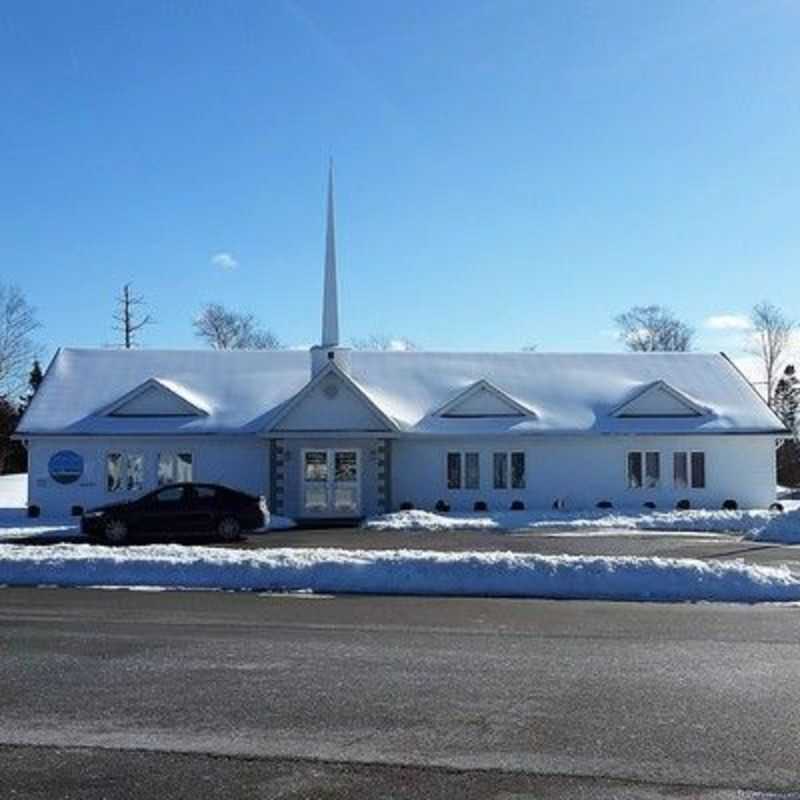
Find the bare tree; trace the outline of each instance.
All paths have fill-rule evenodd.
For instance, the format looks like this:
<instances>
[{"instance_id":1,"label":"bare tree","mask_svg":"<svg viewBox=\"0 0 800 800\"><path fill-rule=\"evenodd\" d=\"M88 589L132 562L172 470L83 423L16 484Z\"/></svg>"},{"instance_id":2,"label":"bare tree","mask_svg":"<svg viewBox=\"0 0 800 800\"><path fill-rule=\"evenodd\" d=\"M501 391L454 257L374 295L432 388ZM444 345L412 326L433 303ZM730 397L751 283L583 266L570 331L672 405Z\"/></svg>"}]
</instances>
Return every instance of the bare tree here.
<instances>
[{"instance_id":1,"label":"bare tree","mask_svg":"<svg viewBox=\"0 0 800 800\"><path fill-rule=\"evenodd\" d=\"M676 351L684 352L691 349L695 330L680 320L667 308L657 305L648 306L635 306L614 318L619 334L620 339L628 350L638 352Z\"/></svg>"},{"instance_id":2,"label":"bare tree","mask_svg":"<svg viewBox=\"0 0 800 800\"><path fill-rule=\"evenodd\" d=\"M260 328L258 322L253 314L239 312L226 308L220 304L211 303L204 306L193 322L195 335L211 347L218 350L241 349L270 350L281 349L282 345L277 336L270 330Z\"/></svg>"},{"instance_id":3,"label":"bare tree","mask_svg":"<svg viewBox=\"0 0 800 800\"><path fill-rule=\"evenodd\" d=\"M123 287L121 294L117 298L117 311L113 314L114 324L113 328L122 335L122 345L126 350L136 346L136 334L143 328L156 322L148 312L143 314L141 310L146 304L142 296L136 296L131 291L131 284L127 283Z\"/></svg>"},{"instance_id":4,"label":"bare tree","mask_svg":"<svg viewBox=\"0 0 800 800\"><path fill-rule=\"evenodd\" d=\"M768 301L764 301L752 307L751 318L753 329L747 351L759 358L764 370L767 402L772 408L774 405L776 383L793 334L797 327L797 323L786 316L782 310Z\"/></svg>"},{"instance_id":5,"label":"bare tree","mask_svg":"<svg viewBox=\"0 0 800 800\"><path fill-rule=\"evenodd\" d=\"M357 350L388 351L414 351L419 349L415 343L406 337L381 334L372 334L367 337L352 339L351 346Z\"/></svg>"},{"instance_id":6,"label":"bare tree","mask_svg":"<svg viewBox=\"0 0 800 800\"><path fill-rule=\"evenodd\" d=\"M24 388L27 378L27 372L31 362L37 354L37 346L33 339L33 334L40 326L33 307L28 304L21 290L17 287L0 284L0 397L5 396L10 402Z\"/></svg>"}]
</instances>

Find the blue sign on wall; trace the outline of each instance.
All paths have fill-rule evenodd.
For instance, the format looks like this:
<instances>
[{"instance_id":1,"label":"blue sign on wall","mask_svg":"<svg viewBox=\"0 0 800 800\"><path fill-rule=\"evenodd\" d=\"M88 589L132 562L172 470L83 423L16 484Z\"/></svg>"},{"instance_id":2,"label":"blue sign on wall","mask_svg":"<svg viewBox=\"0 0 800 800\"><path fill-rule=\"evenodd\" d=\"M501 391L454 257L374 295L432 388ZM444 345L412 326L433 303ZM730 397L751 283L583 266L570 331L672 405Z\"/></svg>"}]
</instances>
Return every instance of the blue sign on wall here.
<instances>
[{"instance_id":1,"label":"blue sign on wall","mask_svg":"<svg viewBox=\"0 0 800 800\"><path fill-rule=\"evenodd\" d=\"M73 451L64 450L56 453L49 460L48 467L50 476L56 481L63 484L69 484L75 482L82 476L84 468L84 462L82 456Z\"/></svg>"}]
</instances>

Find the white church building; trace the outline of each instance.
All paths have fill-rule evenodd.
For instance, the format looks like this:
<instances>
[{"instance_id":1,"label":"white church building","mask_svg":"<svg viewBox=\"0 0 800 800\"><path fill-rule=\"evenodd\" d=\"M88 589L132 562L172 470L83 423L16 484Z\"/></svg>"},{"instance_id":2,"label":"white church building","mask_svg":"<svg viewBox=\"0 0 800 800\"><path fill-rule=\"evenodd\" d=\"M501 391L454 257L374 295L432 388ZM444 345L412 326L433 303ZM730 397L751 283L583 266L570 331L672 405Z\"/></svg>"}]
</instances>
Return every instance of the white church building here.
<instances>
[{"instance_id":1,"label":"white church building","mask_svg":"<svg viewBox=\"0 0 800 800\"><path fill-rule=\"evenodd\" d=\"M307 351L129 350L63 348L58 351L16 433L29 451L29 507L44 514L80 513L82 509L138 496L168 482L189 480L220 483L266 497L272 512L305 521L356 519L410 506L433 510L438 503L455 511L481 509L588 509L598 507L672 509L678 504L715 509L732 500L741 508L766 507L775 500L776 440L788 434L782 423L725 354L683 353L576 354L358 351L340 344L332 178L329 187L321 343Z\"/></svg>"}]
</instances>

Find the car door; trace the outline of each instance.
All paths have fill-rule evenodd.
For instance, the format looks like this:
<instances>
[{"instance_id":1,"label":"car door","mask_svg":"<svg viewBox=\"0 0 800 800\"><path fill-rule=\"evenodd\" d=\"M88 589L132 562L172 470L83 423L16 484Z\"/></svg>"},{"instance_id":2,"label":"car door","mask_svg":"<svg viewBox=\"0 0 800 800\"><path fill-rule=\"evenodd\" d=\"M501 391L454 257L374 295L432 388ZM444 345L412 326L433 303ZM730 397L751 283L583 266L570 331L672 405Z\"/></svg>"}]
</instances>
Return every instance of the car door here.
<instances>
[{"instance_id":1,"label":"car door","mask_svg":"<svg viewBox=\"0 0 800 800\"><path fill-rule=\"evenodd\" d=\"M150 496L145 506L141 509L140 526L143 532L150 533L174 533L184 530L186 511L186 489L182 486L173 485L164 487Z\"/></svg>"},{"instance_id":2,"label":"car door","mask_svg":"<svg viewBox=\"0 0 800 800\"><path fill-rule=\"evenodd\" d=\"M202 485L195 485L187 488L185 530L189 532L196 533L212 531L216 529L218 507L220 500L220 493L214 486Z\"/></svg>"}]
</instances>

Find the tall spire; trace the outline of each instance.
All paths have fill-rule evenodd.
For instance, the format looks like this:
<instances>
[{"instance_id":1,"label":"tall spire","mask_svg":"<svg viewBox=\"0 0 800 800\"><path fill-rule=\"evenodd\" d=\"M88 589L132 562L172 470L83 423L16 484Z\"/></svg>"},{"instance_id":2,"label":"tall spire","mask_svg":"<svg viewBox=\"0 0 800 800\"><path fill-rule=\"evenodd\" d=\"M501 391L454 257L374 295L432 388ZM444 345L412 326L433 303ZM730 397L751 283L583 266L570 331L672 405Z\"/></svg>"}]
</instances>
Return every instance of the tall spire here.
<instances>
[{"instance_id":1,"label":"tall spire","mask_svg":"<svg viewBox=\"0 0 800 800\"><path fill-rule=\"evenodd\" d=\"M333 163L331 158L329 169L327 207L327 219L325 265L323 306L322 321L322 337L321 346L326 347L339 346L338 301L335 238Z\"/></svg>"}]
</instances>

